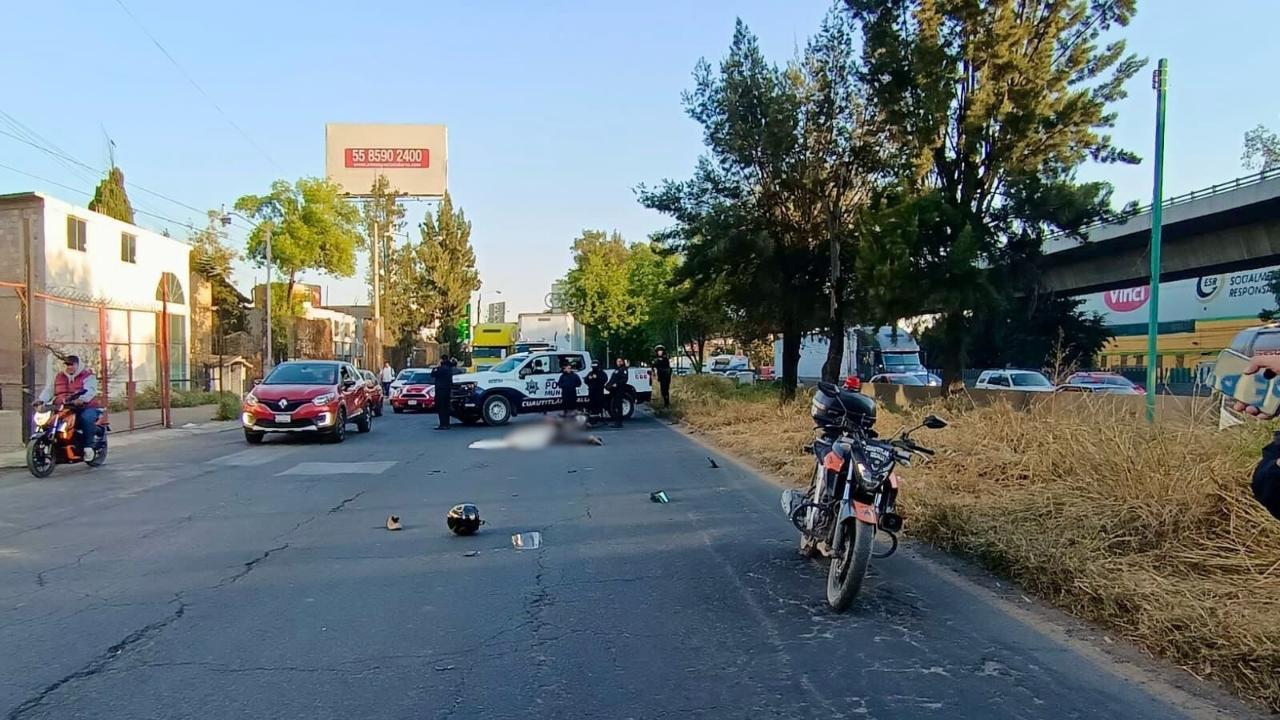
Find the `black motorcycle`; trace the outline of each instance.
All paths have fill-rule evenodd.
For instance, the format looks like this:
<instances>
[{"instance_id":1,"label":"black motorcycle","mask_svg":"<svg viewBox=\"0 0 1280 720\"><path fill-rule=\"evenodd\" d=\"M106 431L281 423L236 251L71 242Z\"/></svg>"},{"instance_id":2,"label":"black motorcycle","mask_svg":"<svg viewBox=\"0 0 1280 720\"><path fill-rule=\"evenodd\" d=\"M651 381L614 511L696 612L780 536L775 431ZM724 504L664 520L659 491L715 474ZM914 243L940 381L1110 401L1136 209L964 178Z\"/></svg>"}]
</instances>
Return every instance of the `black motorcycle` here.
<instances>
[{"instance_id":1,"label":"black motorcycle","mask_svg":"<svg viewBox=\"0 0 1280 720\"><path fill-rule=\"evenodd\" d=\"M897 535L904 521L896 511L899 480L894 471L898 465L909 466L914 454L933 455L933 451L913 441L910 434L921 428L940 429L948 426L945 420L930 414L916 428L904 429L890 439L880 439L873 428L876 420L876 401L854 390L843 390L829 383L820 383L811 405L811 414L817 425L818 437L804 449L815 457L814 471L808 491L788 490L782 493L782 508L800 532L800 552L807 557L826 556L831 558L826 591L827 603L838 613L848 609L860 590L872 557L886 558L898 549ZM875 554L876 533L884 533L889 539L889 549Z\"/></svg>"}]
</instances>

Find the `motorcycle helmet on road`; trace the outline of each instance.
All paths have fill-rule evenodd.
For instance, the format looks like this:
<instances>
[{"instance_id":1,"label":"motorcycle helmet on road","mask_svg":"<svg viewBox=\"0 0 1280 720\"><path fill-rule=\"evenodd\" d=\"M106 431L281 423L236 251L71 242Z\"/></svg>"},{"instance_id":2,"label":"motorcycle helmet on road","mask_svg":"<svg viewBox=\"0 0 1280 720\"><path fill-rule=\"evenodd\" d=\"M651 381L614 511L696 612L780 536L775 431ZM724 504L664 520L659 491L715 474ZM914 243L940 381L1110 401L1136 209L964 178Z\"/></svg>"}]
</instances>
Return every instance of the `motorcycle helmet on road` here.
<instances>
[{"instance_id":1,"label":"motorcycle helmet on road","mask_svg":"<svg viewBox=\"0 0 1280 720\"><path fill-rule=\"evenodd\" d=\"M465 536L475 534L483 523L480 517L478 508L474 504L464 503L456 505L447 513L446 520L449 530L458 535Z\"/></svg>"}]
</instances>

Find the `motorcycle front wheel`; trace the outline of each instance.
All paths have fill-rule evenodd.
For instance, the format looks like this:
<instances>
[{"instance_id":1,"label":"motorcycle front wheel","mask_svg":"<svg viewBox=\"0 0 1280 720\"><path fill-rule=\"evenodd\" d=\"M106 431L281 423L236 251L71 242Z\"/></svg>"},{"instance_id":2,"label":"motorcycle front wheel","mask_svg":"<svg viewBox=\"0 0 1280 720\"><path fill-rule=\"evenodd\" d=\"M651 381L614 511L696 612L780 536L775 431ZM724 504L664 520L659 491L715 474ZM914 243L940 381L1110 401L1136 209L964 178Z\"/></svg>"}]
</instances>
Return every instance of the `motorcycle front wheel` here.
<instances>
[{"instance_id":1,"label":"motorcycle front wheel","mask_svg":"<svg viewBox=\"0 0 1280 720\"><path fill-rule=\"evenodd\" d=\"M37 438L29 442L27 446L26 459L27 466L32 475L38 478L46 478L52 474L55 468L55 461L52 441L46 438Z\"/></svg>"},{"instance_id":2,"label":"motorcycle front wheel","mask_svg":"<svg viewBox=\"0 0 1280 720\"><path fill-rule=\"evenodd\" d=\"M848 610L861 588L871 559L876 527L850 518L835 528L827 585L827 600L830 607L837 612ZM853 536L849 537L851 527Z\"/></svg>"}]
</instances>

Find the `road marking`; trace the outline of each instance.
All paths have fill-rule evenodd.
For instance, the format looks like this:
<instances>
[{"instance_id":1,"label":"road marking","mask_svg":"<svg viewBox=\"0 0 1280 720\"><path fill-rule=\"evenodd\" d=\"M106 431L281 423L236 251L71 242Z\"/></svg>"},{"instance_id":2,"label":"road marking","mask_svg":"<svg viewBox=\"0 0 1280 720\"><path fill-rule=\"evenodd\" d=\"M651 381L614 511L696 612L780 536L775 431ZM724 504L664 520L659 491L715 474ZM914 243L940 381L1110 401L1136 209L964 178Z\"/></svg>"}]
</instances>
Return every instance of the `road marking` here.
<instances>
[{"instance_id":1,"label":"road marking","mask_svg":"<svg viewBox=\"0 0 1280 720\"><path fill-rule=\"evenodd\" d=\"M376 475L384 472L398 463L394 461L372 461L368 462L302 462L276 475L308 475L312 476L331 475Z\"/></svg>"},{"instance_id":2,"label":"road marking","mask_svg":"<svg viewBox=\"0 0 1280 720\"><path fill-rule=\"evenodd\" d=\"M261 448L250 449L207 460L205 464L237 466L242 467L262 465L272 462L295 452L296 448L279 449Z\"/></svg>"}]
</instances>

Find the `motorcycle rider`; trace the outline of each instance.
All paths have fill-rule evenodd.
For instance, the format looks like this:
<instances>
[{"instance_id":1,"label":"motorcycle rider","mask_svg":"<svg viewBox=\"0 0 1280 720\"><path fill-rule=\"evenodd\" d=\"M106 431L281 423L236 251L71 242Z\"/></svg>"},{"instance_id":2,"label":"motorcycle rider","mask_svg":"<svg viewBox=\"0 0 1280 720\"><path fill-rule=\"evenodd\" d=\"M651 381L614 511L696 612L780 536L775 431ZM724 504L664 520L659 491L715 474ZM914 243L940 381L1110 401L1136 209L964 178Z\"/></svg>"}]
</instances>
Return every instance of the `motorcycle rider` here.
<instances>
[{"instance_id":1,"label":"motorcycle rider","mask_svg":"<svg viewBox=\"0 0 1280 720\"><path fill-rule=\"evenodd\" d=\"M77 355L68 355L64 360L64 370L55 374L47 384L33 406L39 406L47 403L56 398L65 400L76 393L82 393L67 402L75 409L76 419L76 450L87 461L93 459L94 450L88 446L91 437L95 443L99 432L97 422L101 414L100 405L98 398L98 381L92 370L82 366Z\"/></svg>"},{"instance_id":2,"label":"motorcycle rider","mask_svg":"<svg viewBox=\"0 0 1280 720\"><path fill-rule=\"evenodd\" d=\"M567 417L573 414L577 405L577 391L582 383L582 379L572 368L570 362L566 361L561 363L561 374L557 380L557 385L561 393L562 415Z\"/></svg>"},{"instance_id":3,"label":"motorcycle rider","mask_svg":"<svg viewBox=\"0 0 1280 720\"><path fill-rule=\"evenodd\" d=\"M670 408L670 387L672 376L672 367L664 346L660 344L655 347L655 357L653 361L653 366L657 375L665 408Z\"/></svg>"},{"instance_id":4,"label":"motorcycle rider","mask_svg":"<svg viewBox=\"0 0 1280 720\"><path fill-rule=\"evenodd\" d=\"M621 429L623 416L623 399L626 393L630 389L629 380L629 372L625 358L617 357L615 364L615 368L607 384L610 395L610 414L613 420L612 427Z\"/></svg>"},{"instance_id":5,"label":"motorcycle rider","mask_svg":"<svg viewBox=\"0 0 1280 720\"><path fill-rule=\"evenodd\" d=\"M586 376L585 380L588 390L588 414L593 417L599 417L603 414L605 387L608 379L606 374L601 368L600 361L594 360L590 371Z\"/></svg>"}]
</instances>

